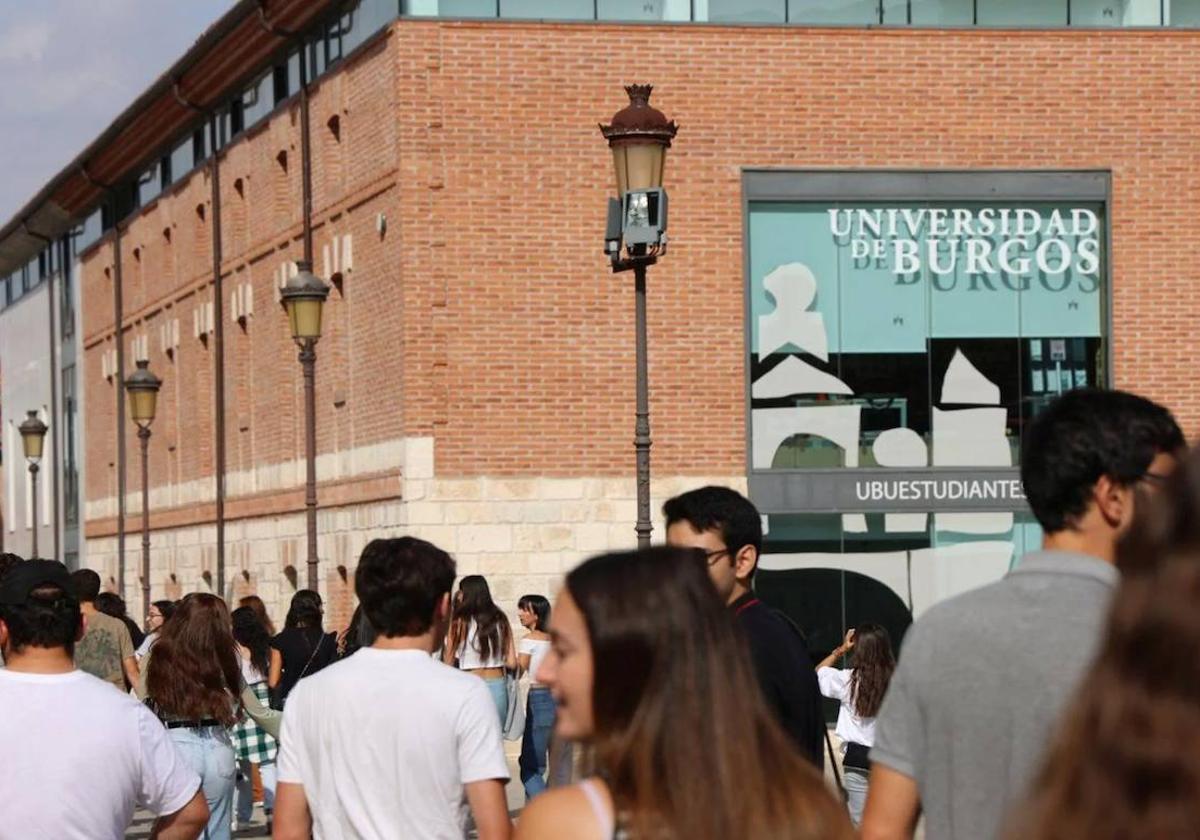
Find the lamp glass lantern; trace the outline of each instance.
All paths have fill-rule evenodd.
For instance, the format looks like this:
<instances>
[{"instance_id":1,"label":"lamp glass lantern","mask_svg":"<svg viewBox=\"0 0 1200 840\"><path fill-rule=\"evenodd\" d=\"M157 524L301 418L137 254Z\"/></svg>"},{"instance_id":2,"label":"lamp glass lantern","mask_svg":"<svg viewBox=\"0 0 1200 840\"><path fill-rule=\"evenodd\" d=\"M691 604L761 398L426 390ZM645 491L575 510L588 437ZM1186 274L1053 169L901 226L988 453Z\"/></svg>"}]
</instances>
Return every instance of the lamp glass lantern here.
<instances>
[{"instance_id":1,"label":"lamp glass lantern","mask_svg":"<svg viewBox=\"0 0 1200 840\"><path fill-rule=\"evenodd\" d=\"M162 384L161 380L148 370L148 360L140 359L136 363L136 370L126 379L125 388L130 398L131 414L133 420L141 428L147 428L155 418L158 392Z\"/></svg>"},{"instance_id":2,"label":"lamp glass lantern","mask_svg":"<svg viewBox=\"0 0 1200 840\"><path fill-rule=\"evenodd\" d=\"M36 410L28 410L27 419L20 424L18 428L21 436L25 458L31 463L36 464L42 459L44 448L44 440L48 427L39 417Z\"/></svg>"},{"instance_id":3,"label":"lamp glass lantern","mask_svg":"<svg viewBox=\"0 0 1200 840\"><path fill-rule=\"evenodd\" d=\"M654 86L648 85L630 85L625 88L631 103L613 117L611 124L600 126L601 132L608 141L613 156L618 198L631 191L662 188L666 153L678 129L677 125L647 103Z\"/></svg>"},{"instance_id":4,"label":"lamp glass lantern","mask_svg":"<svg viewBox=\"0 0 1200 840\"><path fill-rule=\"evenodd\" d=\"M300 262L295 276L291 277L281 292L282 301L287 310L291 332L294 340L298 342L315 341L321 337L322 315L323 305L330 291L329 287L313 274L309 262Z\"/></svg>"}]
</instances>

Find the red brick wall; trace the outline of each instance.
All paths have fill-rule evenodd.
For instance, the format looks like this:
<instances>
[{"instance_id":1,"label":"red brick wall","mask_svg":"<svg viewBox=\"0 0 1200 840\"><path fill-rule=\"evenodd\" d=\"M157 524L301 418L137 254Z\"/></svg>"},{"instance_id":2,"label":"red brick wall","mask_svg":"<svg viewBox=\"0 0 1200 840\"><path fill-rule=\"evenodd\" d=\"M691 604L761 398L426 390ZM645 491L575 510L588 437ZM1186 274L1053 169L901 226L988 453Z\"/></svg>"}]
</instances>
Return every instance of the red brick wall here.
<instances>
[{"instance_id":1,"label":"red brick wall","mask_svg":"<svg viewBox=\"0 0 1200 840\"><path fill-rule=\"evenodd\" d=\"M611 162L596 126L625 104L621 83L652 81L655 104L682 125L666 169L671 201L671 253L648 274L655 472L737 474L744 465L743 300L741 173L742 167L1097 168L1113 170L1112 249L1115 381L1169 403L1190 430L1200 417L1188 334L1197 313L1194 220L1200 210L1195 82L1200 75L1200 33L1167 31L942 31L406 21L364 55L322 82L312 98L316 271L330 233L353 232L355 272L331 297L318 362L319 446L325 452L411 435L435 435L437 474L626 474L631 466L634 360L632 278L608 272L600 249ZM299 256L298 110L291 106L224 152L221 175L227 293L241 279L253 282L255 314L244 334L231 320L226 324L230 470L301 456L301 377L271 285L279 261ZM195 208L209 200L208 176L199 172L139 216L125 235L126 312L134 331L150 331L151 367L164 376L168 411L155 424L154 482L166 480L167 442L176 444L174 481L212 476L211 350L192 338L191 308L210 297L211 253ZM85 260L86 388L106 395L96 359L111 328L110 248L104 244ZM111 398L88 401L88 499L109 494L105 464L113 459ZM158 352L157 323L167 306L180 321L181 351L173 363ZM387 235L374 231L378 212L387 216ZM138 270L129 249L144 248Z\"/></svg>"}]
</instances>

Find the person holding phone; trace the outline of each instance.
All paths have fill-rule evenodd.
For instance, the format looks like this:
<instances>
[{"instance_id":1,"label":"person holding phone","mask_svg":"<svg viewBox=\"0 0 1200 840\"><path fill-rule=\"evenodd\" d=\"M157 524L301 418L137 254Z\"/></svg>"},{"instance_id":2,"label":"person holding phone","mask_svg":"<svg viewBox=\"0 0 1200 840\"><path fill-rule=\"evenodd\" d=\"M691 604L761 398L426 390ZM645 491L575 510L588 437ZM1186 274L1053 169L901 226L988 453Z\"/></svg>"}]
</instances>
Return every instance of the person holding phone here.
<instances>
[{"instance_id":1,"label":"person holding phone","mask_svg":"<svg viewBox=\"0 0 1200 840\"><path fill-rule=\"evenodd\" d=\"M841 701L835 733L843 742L843 780L851 820L856 828L860 825L867 795L870 768L868 754L875 737L875 719L888 687L896 662L889 635L885 628L877 624L864 624L847 632L844 641L819 663L816 669L820 691L826 697ZM838 659L853 651L853 669L839 669L833 666Z\"/></svg>"}]
</instances>

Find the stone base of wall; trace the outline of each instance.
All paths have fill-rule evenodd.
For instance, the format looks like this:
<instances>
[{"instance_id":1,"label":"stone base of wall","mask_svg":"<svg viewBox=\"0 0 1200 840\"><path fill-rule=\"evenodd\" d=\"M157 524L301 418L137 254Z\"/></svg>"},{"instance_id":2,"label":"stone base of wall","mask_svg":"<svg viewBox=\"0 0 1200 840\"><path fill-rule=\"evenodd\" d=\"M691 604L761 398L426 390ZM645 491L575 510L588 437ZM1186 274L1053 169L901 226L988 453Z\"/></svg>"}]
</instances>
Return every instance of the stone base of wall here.
<instances>
[{"instance_id":1,"label":"stone base of wall","mask_svg":"<svg viewBox=\"0 0 1200 840\"><path fill-rule=\"evenodd\" d=\"M327 601L327 627L345 627L354 607L353 575L360 552L370 539L408 535L426 538L454 555L460 576L479 573L487 576L497 602L515 619L516 602L523 593L538 593L554 597L564 573L592 554L635 547L636 490L631 478L411 478L403 480L403 500L318 511L318 538L321 563L320 588ZM251 592L262 597L276 623L281 625L292 593L306 584L304 515L289 515L231 522L226 525L226 587L223 596L231 602ZM156 531L151 534L151 599L178 598L191 591L216 591L215 525ZM715 482L745 491L745 476L669 476L652 481L653 541L662 542L661 505L667 498L689 489ZM125 538L126 598L130 615L140 620L142 608L140 533L131 529ZM117 577L116 538L88 539L83 562L115 589Z\"/></svg>"}]
</instances>

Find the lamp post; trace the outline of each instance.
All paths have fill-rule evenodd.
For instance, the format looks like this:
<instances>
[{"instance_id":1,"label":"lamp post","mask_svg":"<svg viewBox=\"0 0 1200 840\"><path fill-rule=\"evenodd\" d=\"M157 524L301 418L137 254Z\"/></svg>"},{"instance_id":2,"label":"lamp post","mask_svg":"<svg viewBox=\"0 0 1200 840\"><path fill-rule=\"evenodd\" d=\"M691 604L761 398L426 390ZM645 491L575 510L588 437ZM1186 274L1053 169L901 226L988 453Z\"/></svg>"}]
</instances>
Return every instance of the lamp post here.
<instances>
[{"instance_id":1,"label":"lamp post","mask_svg":"<svg viewBox=\"0 0 1200 840\"><path fill-rule=\"evenodd\" d=\"M131 416L138 428L141 457L142 522L142 583L144 619L148 622L150 601L150 560L148 462L148 445L151 433L149 428L155 416L157 395L162 383L160 379L148 370L148 360L140 359L136 361L136 370L125 380L124 387L130 399Z\"/></svg>"},{"instance_id":2,"label":"lamp post","mask_svg":"<svg viewBox=\"0 0 1200 840\"><path fill-rule=\"evenodd\" d=\"M677 125L647 103L653 88L649 85L632 85L625 88L631 103L615 115L609 125L599 126L611 149L616 173L617 197L609 199L605 249L615 273L633 269L635 281L636 379L635 436L637 500L637 521L635 527L639 549L649 547L652 528L650 517L650 436L648 394L648 369L646 319L646 268L666 252L666 223L667 197L662 185L666 152L677 132Z\"/></svg>"},{"instance_id":3,"label":"lamp post","mask_svg":"<svg viewBox=\"0 0 1200 840\"><path fill-rule=\"evenodd\" d=\"M32 494L32 536L31 559L38 559L38 491L37 480L40 461L43 455L44 439L48 429L47 425L39 418L36 410L28 410L27 419L20 424L19 429L31 479Z\"/></svg>"},{"instance_id":4,"label":"lamp post","mask_svg":"<svg viewBox=\"0 0 1200 840\"><path fill-rule=\"evenodd\" d=\"M306 478L307 586L313 590L318 590L316 491L315 347L320 338L323 305L330 291L329 287L312 273L310 261L302 261L297 264L298 270L281 291L282 301L287 310L292 337L300 349L299 357L303 370L305 397Z\"/></svg>"}]
</instances>

